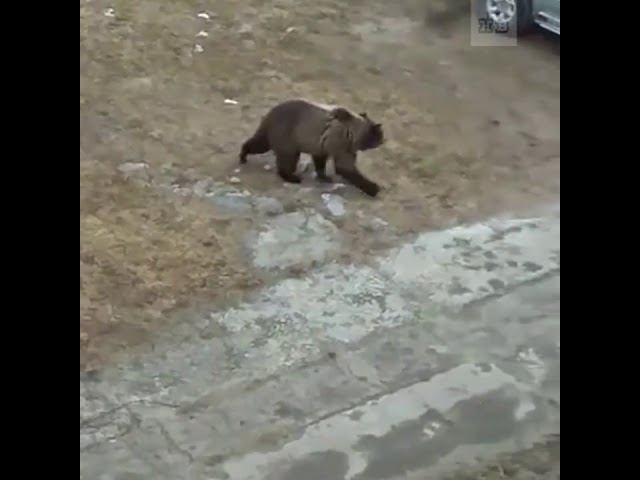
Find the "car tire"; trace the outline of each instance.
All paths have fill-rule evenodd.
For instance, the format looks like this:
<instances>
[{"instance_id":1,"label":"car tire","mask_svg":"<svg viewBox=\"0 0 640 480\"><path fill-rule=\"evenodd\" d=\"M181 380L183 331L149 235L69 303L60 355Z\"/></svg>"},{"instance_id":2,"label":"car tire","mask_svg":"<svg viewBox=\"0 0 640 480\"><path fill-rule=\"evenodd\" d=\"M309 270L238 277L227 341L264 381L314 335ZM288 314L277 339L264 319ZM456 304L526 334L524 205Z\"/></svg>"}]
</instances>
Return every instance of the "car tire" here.
<instances>
[{"instance_id":1,"label":"car tire","mask_svg":"<svg viewBox=\"0 0 640 480\"><path fill-rule=\"evenodd\" d=\"M477 18L489 23L489 25L493 24L495 29L499 31L503 31L505 35L512 37L527 34L532 28L534 23L533 20L531 0L512 0L515 7L515 12L507 22L500 22L490 10L492 6L495 6L497 0L475 0L475 11Z\"/></svg>"}]
</instances>

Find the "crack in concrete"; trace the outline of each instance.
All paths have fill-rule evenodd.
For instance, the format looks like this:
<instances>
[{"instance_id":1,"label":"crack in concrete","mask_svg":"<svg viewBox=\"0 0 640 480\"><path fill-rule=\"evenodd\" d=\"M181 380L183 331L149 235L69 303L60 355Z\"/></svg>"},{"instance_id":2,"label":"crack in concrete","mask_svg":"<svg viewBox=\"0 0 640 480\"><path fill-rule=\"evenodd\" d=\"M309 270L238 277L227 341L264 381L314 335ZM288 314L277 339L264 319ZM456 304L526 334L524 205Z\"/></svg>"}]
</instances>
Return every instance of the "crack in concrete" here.
<instances>
[{"instance_id":1,"label":"crack in concrete","mask_svg":"<svg viewBox=\"0 0 640 480\"><path fill-rule=\"evenodd\" d=\"M180 405L164 402L146 399L136 399L114 407L89 418L81 419L80 424L80 431L84 428L92 428L92 423L117 412L123 409L128 409L130 406L139 404L152 406L161 406L176 409L180 408ZM97 427L93 426L93 428L101 428Z\"/></svg>"},{"instance_id":2,"label":"crack in concrete","mask_svg":"<svg viewBox=\"0 0 640 480\"><path fill-rule=\"evenodd\" d=\"M130 433L139 425L139 421L132 411L129 409L128 405L123 405L115 409L111 409L114 411L125 410L129 413L129 421L125 423L122 430L118 434L109 436L91 443L80 448L80 453L85 452L97 447L98 446L108 442L113 442L128 435ZM108 425L103 425L96 427L90 425L84 428L95 428L94 434L98 432Z\"/></svg>"},{"instance_id":3,"label":"crack in concrete","mask_svg":"<svg viewBox=\"0 0 640 480\"><path fill-rule=\"evenodd\" d=\"M490 293L485 296L468 301L460 310L462 312L486 304L513 293L520 288L541 283L554 277L560 275L560 267L548 271L538 277L527 280L507 286L498 292ZM448 308L443 308L442 313L460 313L454 309Z\"/></svg>"},{"instance_id":4,"label":"crack in concrete","mask_svg":"<svg viewBox=\"0 0 640 480\"><path fill-rule=\"evenodd\" d=\"M311 427L335 416L343 414L349 411L363 406L371 402L376 401L386 396L420 383L426 382L433 378L434 376L439 375L447 371L447 367L439 371L430 372L429 376L422 376L409 382L401 382L372 394L363 397L356 402L351 403L342 408L328 412L301 426L301 429L305 430Z\"/></svg>"},{"instance_id":5,"label":"crack in concrete","mask_svg":"<svg viewBox=\"0 0 640 480\"><path fill-rule=\"evenodd\" d=\"M174 450L187 458L190 464L194 461L193 455L188 451L180 447L178 444L169 433L164 425L160 421L156 420L155 422L159 429L162 435L165 439L170 449Z\"/></svg>"}]
</instances>

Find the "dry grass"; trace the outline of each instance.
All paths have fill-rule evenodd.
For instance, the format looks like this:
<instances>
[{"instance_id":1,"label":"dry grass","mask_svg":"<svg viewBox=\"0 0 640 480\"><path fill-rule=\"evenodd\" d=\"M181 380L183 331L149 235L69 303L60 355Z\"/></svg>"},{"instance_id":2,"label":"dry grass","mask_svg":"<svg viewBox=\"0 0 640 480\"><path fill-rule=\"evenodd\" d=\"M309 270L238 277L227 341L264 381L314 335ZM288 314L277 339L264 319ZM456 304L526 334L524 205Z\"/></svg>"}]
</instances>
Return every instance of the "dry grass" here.
<instances>
[{"instance_id":1,"label":"dry grass","mask_svg":"<svg viewBox=\"0 0 640 480\"><path fill-rule=\"evenodd\" d=\"M280 98L307 97L364 109L384 123L388 141L384 148L362 156L361 167L386 188L381 201L350 197L350 208L382 217L402 233L462 221L509 205L526 204L556 188L559 166L559 147L559 133L555 133L559 79L545 71L548 60L539 58L533 67L521 52L502 52L511 59L501 63L490 53L468 48L466 39L454 38L435 44L436 38L416 39L401 30L407 19L393 23L403 9L404 2L315 0L248 0L231 2L94 0L80 3L80 24L81 368L97 364L116 351L138 344L167 321L182 302L212 301L247 290L251 275L238 245L248 223L220 218L214 208L196 199L185 199L123 179L116 168L123 162L145 162L151 172L191 173L194 178L224 179L235 168L238 145L253 130L260 116ZM283 191L276 177L250 165L241 173L244 186L256 194L268 195ZM355 32L354 27L383 19L393 35L372 29ZM365 246L367 235L351 224L354 245ZM195 16L206 8L213 16L209 23ZM106 18L102 12L109 7L115 8L116 18ZM240 100L238 107L223 105L226 97ZM490 125L497 115L503 123L501 129ZM199 30L210 32L206 39L195 39ZM204 53L193 53L196 41L202 44ZM452 65L439 65L442 58Z\"/></svg>"},{"instance_id":2,"label":"dry grass","mask_svg":"<svg viewBox=\"0 0 640 480\"><path fill-rule=\"evenodd\" d=\"M117 174L111 174L95 162L83 159L81 163L80 256L80 310L81 368L89 368L125 347L135 346L169 319L172 312L188 301L215 301L249 286L238 243L233 240L240 226L214 217L211 206L202 204L199 200L174 198L124 179Z\"/></svg>"}]
</instances>

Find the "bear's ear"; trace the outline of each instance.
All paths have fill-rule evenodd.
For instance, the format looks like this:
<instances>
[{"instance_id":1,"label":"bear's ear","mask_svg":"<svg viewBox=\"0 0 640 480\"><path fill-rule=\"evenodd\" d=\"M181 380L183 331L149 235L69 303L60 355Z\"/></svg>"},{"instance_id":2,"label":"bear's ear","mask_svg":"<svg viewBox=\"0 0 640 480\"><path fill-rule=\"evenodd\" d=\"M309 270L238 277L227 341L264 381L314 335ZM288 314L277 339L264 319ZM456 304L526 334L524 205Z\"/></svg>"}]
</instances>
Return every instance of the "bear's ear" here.
<instances>
[{"instance_id":1,"label":"bear's ear","mask_svg":"<svg viewBox=\"0 0 640 480\"><path fill-rule=\"evenodd\" d=\"M363 112L359 114L362 118L367 119L368 117L367 113L365 112Z\"/></svg>"},{"instance_id":2,"label":"bear's ear","mask_svg":"<svg viewBox=\"0 0 640 480\"><path fill-rule=\"evenodd\" d=\"M340 121L347 121L353 118L353 116L351 112L346 109L342 107L338 107L333 109L331 113L332 117Z\"/></svg>"}]
</instances>

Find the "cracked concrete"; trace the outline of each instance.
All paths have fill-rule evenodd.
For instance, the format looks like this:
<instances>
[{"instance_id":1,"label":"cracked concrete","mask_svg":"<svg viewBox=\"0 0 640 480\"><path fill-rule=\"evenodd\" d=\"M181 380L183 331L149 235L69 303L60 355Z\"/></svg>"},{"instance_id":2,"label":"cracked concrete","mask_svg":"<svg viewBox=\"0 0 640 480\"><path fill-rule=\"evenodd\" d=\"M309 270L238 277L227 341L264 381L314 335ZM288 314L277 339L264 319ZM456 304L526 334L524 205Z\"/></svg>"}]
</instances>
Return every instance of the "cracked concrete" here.
<instances>
[{"instance_id":1,"label":"cracked concrete","mask_svg":"<svg viewBox=\"0 0 640 480\"><path fill-rule=\"evenodd\" d=\"M182 324L155 350L114 368L80 377L81 478L88 479L329 479L433 478L481 458L522 450L559 431L559 303L559 211L555 210L527 219L496 218L486 222L421 235L366 265L340 265L331 261L302 278L287 278L257 294L249 302L221 311L209 312Z\"/></svg>"}]
</instances>

